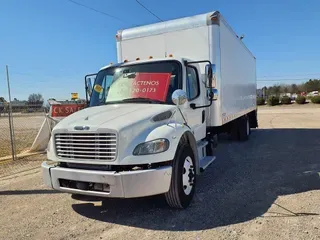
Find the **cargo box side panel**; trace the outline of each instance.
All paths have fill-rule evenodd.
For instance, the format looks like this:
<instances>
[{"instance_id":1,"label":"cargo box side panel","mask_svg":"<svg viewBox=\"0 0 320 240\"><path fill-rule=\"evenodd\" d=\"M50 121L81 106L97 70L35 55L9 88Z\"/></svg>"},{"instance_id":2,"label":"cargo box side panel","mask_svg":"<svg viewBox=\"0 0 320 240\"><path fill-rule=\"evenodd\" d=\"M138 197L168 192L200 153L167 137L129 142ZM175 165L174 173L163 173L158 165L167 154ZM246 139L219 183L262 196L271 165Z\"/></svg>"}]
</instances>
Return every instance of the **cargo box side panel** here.
<instances>
[{"instance_id":1,"label":"cargo box side panel","mask_svg":"<svg viewBox=\"0 0 320 240\"><path fill-rule=\"evenodd\" d=\"M223 124L239 117L255 109L256 107L256 62L254 57L232 30L224 21L221 21L220 26L220 37L221 59L221 115Z\"/></svg>"}]
</instances>

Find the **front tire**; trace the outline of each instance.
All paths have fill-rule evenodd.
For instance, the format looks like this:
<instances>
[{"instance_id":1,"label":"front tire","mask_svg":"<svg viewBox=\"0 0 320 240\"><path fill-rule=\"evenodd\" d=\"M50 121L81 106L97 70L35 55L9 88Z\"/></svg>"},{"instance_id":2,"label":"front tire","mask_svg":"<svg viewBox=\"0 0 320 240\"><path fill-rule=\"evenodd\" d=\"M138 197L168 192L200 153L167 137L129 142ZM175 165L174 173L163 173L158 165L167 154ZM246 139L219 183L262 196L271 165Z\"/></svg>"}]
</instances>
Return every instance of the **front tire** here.
<instances>
[{"instance_id":1,"label":"front tire","mask_svg":"<svg viewBox=\"0 0 320 240\"><path fill-rule=\"evenodd\" d=\"M173 167L172 171L171 182L169 191L165 194L165 198L167 203L170 207L183 209L188 207L192 201L195 190L196 179L195 160L192 148L186 143L182 143L184 144L179 144L176 155L173 161Z\"/></svg>"}]
</instances>

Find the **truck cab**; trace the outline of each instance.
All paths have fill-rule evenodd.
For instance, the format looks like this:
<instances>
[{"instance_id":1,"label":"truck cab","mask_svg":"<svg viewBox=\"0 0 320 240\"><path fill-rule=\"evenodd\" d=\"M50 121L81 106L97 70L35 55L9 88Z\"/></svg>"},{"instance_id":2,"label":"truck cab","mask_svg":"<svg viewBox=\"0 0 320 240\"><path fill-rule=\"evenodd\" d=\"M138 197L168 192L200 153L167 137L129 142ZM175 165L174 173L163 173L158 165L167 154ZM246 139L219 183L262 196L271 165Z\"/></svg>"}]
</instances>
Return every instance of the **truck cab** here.
<instances>
[{"instance_id":1,"label":"truck cab","mask_svg":"<svg viewBox=\"0 0 320 240\"><path fill-rule=\"evenodd\" d=\"M192 128L197 141L205 138L206 132L205 111L209 109L200 106L204 106L209 104L210 100L209 96L207 95L209 82L209 78L207 74L203 75L201 73L199 64L187 59L170 57L163 59L157 59L141 60L108 66L100 70L96 77L92 93L90 97L90 107L103 105L133 103L143 103L160 105L168 105L172 107L173 103L172 96L175 90L182 89L186 94L188 102L183 108L184 116L188 122L188 126Z\"/></svg>"},{"instance_id":2,"label":"truck cab","mask_svg":"<svg viewBox=\"0 0 320 240\"><path fill-rule=\"evenodd\" d=\"M257 127L256 114L256 98L255 59L252 55L223 19L218 11L210 13L121 31L116 35L117 43L118 63L101 68L95 76L93 87L86 77L86 87L88 107L65 118L53 128L47 151L48 160L42 163L43 177L46 184L53 189L75 194L117 198L132 198L156 195L162 195L172 208L187 208L192 201L198 177L215 159L214 153L217 142L217 133L228 132L237 140L248 140L251 128Z\"/></svg>"},{"instance_id":3,"label":"truck cab","mask_svg":"<svg viewBox=\"0 0 320 240\"><path fill-rule=\"evenodd\" d=\"M206 156L206 128L205 107L210 101L205 83L209 83L209 76L201 76L198 63L188 64L188 60L170 57L163 59L150 59L106 66L98 72L91 93L89 107L73 114L60 122L53 130L48 149L48 161L42 164L46 183L55 189L67 192L104 197L115 197L128 198L164 194L169 204L174 207L182 208L188 206L194 193L196 175L210 163L214 160L213 156Z\"/></svg>"}]
</instances>

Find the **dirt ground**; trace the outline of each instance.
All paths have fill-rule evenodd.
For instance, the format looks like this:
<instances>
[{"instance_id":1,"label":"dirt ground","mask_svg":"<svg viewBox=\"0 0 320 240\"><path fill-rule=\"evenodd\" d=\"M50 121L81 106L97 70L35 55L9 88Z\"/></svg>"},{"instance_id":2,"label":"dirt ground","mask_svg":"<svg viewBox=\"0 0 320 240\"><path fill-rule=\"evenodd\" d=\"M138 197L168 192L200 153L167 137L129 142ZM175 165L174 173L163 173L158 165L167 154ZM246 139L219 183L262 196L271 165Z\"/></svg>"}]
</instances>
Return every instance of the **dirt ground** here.
<instances>
[{"instance_id":1,"label":"dirt ground","mask_svg":"<svg viewBox=\"0 0 320 240\"><path fill-rule=\"evenodd\" d=\"M0 239L168 239L260 239L303 239L310 240L320 238L320 108L309 106L299 107L259 107L259 129L253 131L249 141L243 143L231 142L223 137L216 153L217 159L209 169L198 179L196 195L193 204L186 210L171 210L158 198L153 198L129 200L81 201L69 195L46 188L42 182L40 168L35 169L0 178L0 203L2 207L0 214Z\"/></svg>"},{"instance_id":2,"label":"dirt ground","mask_svg":"<svg viewBox=\"0 0 320 240\"><path fill-rule=\"evenodd\" d=\"M36 114L14 115L13 118L14 132L16 152L18 154L30 148L34 140L37 135L42 123L45 118L44 113ZM11 155L11 143L9 121L8 116L1 116L0 119L0 158L6 156Z\"/></svg>"}]
</instances>

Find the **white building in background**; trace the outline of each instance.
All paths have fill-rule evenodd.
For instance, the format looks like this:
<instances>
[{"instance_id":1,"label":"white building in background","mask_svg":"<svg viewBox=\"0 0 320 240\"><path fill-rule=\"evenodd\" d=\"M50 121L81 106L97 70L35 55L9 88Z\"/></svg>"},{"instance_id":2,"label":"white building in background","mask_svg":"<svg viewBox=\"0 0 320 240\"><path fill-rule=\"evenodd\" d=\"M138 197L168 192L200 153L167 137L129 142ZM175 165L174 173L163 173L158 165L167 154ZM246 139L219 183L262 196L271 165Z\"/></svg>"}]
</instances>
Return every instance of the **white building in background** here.
<instances>
[{"instance_id":1,"label":"white building in background","mask_svg":"<svg viewBox=\"0 0 320 240\"><path fill-rule=\"evenodd\" d=\"M313 91L309 93L308 92L307 96L318 96L319 95L319 91Z\"/></svg>"}]
</instances>

